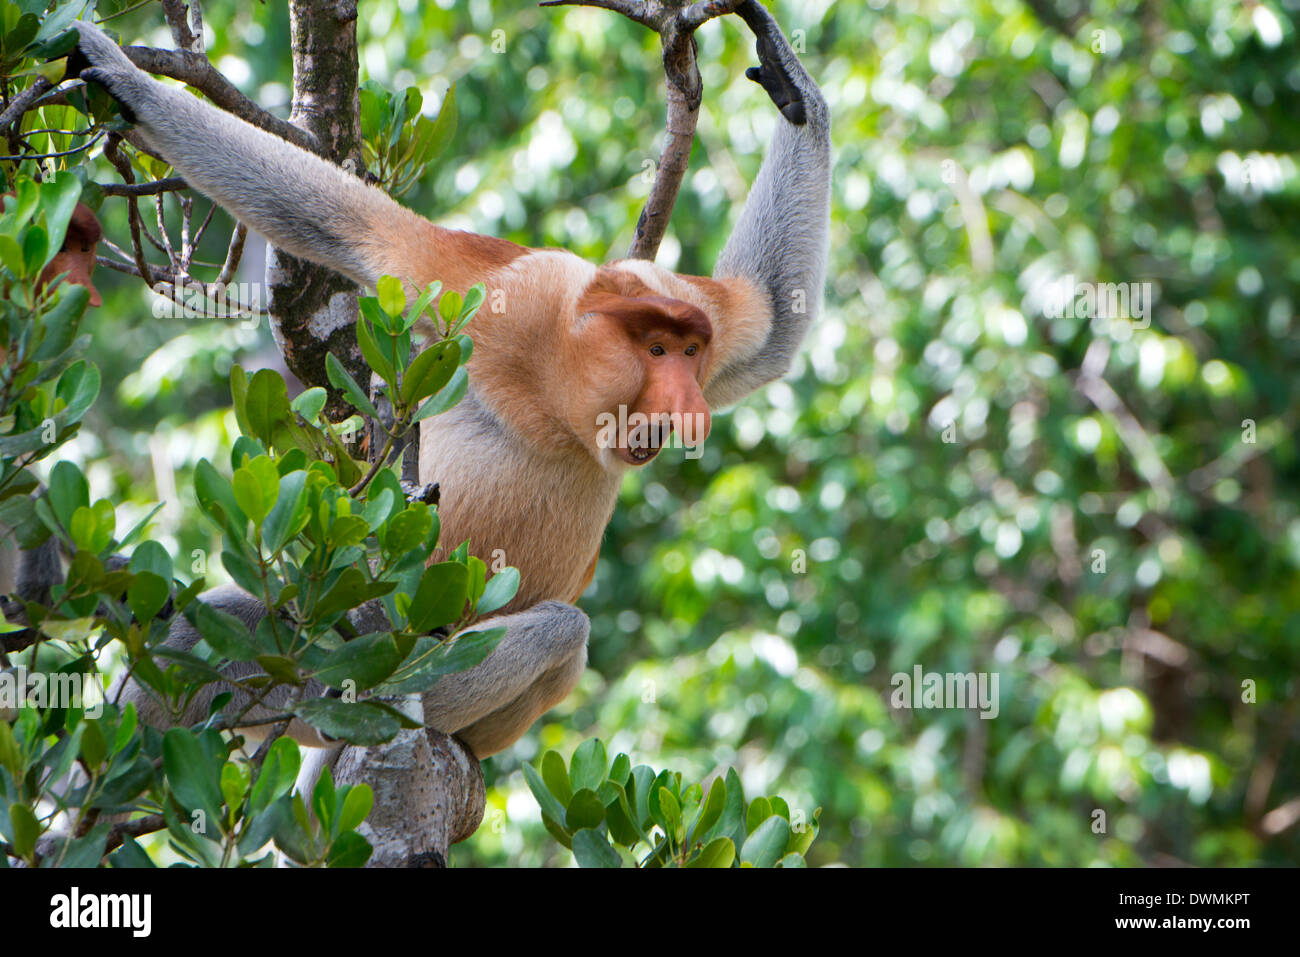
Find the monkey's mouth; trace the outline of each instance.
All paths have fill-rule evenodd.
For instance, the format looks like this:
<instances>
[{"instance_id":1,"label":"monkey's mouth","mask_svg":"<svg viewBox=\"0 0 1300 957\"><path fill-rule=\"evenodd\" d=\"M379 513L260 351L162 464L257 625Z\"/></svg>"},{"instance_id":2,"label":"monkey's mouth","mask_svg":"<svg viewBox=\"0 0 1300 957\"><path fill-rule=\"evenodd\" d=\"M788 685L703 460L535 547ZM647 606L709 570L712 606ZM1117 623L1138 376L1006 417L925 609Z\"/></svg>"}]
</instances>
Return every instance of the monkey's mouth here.
<instances>
[{"instance_id":1,"label":"monkey's mouth","mask_svg":"<svg viewBox=\"0 0 1300 957\"><path fill-rule=\"evenodd\" d=\"M625 448L621 447L616 450L619 456L625 461L633 465L643 465L654 459L660 451L660 447L654 446L630 446Z\"/></svg>"}]
</instances>

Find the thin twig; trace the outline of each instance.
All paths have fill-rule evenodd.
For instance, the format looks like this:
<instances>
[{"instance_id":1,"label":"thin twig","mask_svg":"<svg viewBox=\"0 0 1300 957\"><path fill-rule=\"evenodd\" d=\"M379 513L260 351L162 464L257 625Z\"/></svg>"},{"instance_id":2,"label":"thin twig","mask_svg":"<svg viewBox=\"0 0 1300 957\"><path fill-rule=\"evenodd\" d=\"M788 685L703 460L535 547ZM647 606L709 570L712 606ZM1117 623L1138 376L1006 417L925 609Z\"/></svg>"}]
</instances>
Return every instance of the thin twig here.
<instances>
[{"instance_id":1,"label":"thin twig","mask_svg":"<svg viewBox=\"0 0 1300 957\"><path fill-rule=\"evenodd\" d=\"M44 77L38 77L33 85L15 96L0 115L0 130L4 130L22 117L35 100L53 88L53 84Z\"/></svg>"},{"instance_id":2,"label":"thin twig","mask_svg":"<svg viewBox=\"0 0 1300 957\"><path fill-rule=\"evenodd\" d=\"M241 259L247 234L247 227L241 222L237 222L227 253L226 259L221 268L216 282L224 285L230 281Z\"/></svg>"},{"instance_id":3,"label":"thin twig","mask_svg":"<svg viewBox=\"0 0 1300 957\"><path fill-rule=\"evenodd\" d=\"M144 196L187 189L188 185L182 177L170 177L159 180L138 184L123 184L113 183L95 184L107 196Z\"/></svg>"},{"instance_id":4,"label":"thin twig","mask_svg":"<svg viewBox=\"0 0 1300 957\"><path fill-rule=\"evenodd\" d=\"M10 155L0 155L0 161L19 161L35 159L43 159L56 158L71 155L88 149L106 134L100 132L87 142L78 146L63 151L40 154L33 153Z\"/></svg>"},{"instance_id":5,"label":"thin twig","mask_svg":"<svg viewBox=\"0 0 1300 957\"><path fill-rule=\"evenodd\" d=\"M153 814L133 820L113 825L108 835L105 847L105 854L110 853L120 847L127 837L133 838L165 829L167 825L164 817L160 814Z\"/></svg>"},{"instance_id":6,"label":"thin twig","mask_svg":"<svg viewBox=\"0 0 1300 957\"><path fill-rule=\"evenodd\" d=\"M688 165L697 125L703 87L696 60L695 30L710 19L735 12L743 0L703 0L687 5L681 0L545 0L541 6L588 6L617 12L657 32L661 40L667 95L666 138L651 189L638 220L628 258L653 261L664 237Z\"/></svg>"},{"instance_id":7,"label":"thin twig","mask_svg":"<svg viewBox=\"0 0 1300 957\"><path fill-rule=\"evenodd\" d=\"M140 0L140 2L116 12L108 15L95 21L98 25L120 17L149 4L156 2L156 0Z\"/></svg>"},{"instance_id":8,"label":"thin twig","mask_svg":"<svg viewBox=\"0 0 1300 957\"><path fill-rule=\"evenodd\" d=\"M135 196L128 196L128 218L131 235L134 261L140 277L151 289L154 284L154 275L145 259L140 236L142 226ZM129 161L118 149L116 135L110 135L103 150L104 155L116 169L124 181L129 184L134 182L134 175Z\"/></svg>"}]
</instances>

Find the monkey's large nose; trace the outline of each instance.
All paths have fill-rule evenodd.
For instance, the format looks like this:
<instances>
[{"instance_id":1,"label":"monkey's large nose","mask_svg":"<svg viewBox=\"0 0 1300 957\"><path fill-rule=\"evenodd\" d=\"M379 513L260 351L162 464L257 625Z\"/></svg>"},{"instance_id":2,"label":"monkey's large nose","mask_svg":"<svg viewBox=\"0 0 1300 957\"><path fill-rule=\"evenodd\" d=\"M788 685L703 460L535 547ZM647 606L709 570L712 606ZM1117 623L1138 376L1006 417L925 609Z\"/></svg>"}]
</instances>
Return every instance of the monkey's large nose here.
<instances>
[{"instance_id":1,"label":"monkey's large nose","mask_svg":"<svg viewBox=\"0 0 1300 957\"><path fill-rule=\"evenodd\" d=\"M698 388L690 392L680 394L672 409L671 418L673 427L680 425L682 442L688 446L699 446L708 438L711 427L711 412Z\"/></svg>"}]
</instances>

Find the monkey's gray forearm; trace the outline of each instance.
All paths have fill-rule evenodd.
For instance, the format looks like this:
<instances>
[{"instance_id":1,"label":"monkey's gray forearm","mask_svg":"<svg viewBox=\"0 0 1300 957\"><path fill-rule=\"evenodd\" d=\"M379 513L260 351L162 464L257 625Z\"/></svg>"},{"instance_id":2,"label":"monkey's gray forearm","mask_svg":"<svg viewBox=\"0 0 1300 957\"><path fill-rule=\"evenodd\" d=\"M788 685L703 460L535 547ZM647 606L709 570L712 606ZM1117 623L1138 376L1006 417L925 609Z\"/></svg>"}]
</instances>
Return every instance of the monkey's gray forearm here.
<instances>
[{"instance_id":1,"label":"monkey's gray forearm","mask_svg":"<svg viewBox=\"0 0 1300 957\"><path fill-rule=\"evenodd\" d=\"M416 217L381 192L328 162L207 103L178 88L167 86L135 67L108 37L95 26L79 23L80 47L92 67L81 74L107 88L153 148L179 171L187 182L289 253L326 265L367 286L378 278L365 246L379 223L387 223L396 234Z\"/></svg>"},{"instance_id":2,"label":"monkey's gray forearm","mask_svg":"<svg viewBox=\"0 0 1300 957\"><path fill-rule=\"evenodd\" d=\"M284 251L333 268L366 286L376 281L355 240L370 233L369 215L383 201L355 177L311 154L183 92L152 81L130 105L138 117L138 126L150 145L171 163L192 187L204 193Z\"/></svg>"},{"instance_id":3,"label":"monkey's gray forearm","mask_svg":"<svg viewBox=\"0 0 1300 957\"><path fill-rule=\"evenodd\" d=\"M708 390L711 403L726 405L786 373L820 305L825 281L829 223L831 159L829 112L820 91L765 11L761 12L771 25L768 32L759 36L771 43L764 52L764 69L778 68L799 93L804 123L798 126L781 115L767 153L735 229L722 252L714 272L716 278L742 277L757 283L769 296L773 317L767 340L752 356L741 357L722 368Z\"/></svg>"}]
</instances>

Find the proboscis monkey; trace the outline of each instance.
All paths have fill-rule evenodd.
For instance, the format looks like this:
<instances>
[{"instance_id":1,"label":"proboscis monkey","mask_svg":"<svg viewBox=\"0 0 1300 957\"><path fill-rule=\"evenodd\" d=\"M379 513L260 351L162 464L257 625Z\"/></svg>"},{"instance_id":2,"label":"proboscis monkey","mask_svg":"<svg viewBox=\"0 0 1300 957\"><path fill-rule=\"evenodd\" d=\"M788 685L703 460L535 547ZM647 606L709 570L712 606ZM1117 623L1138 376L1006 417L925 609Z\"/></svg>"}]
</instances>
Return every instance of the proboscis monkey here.
<instances>
[{"instance_id":1,"label":"proboscis monkey","mask_svg":"<svg viewBox=\"0 0 1300 957\"><path fill-rule=\"evenodd\" d=\"M490 565L499 553L522 573L519 594L498 621L510 629L497 650L475 669L444 677L424 698L426 725L459 737L481 758L516 741L541 714L568 695L585 666L589 620L572 605L591 580L601 539L614 507L622 475L656 457L666 431L638 427L610 442L608 421L668 420L698 444L707 434L710 409L726 406L785 373L820 305L827 253L831 157L828 107L775 22L757 0L749 0L736 11L756 34L760 65L747 73L768 91L782 116L744 209L711 278L677 274L645 261L616 261L598 267L567 251L530 249L504 240L438 227L341 169L143 72L96 26L79 22L80 76L107 88L149 144L199 190L286 252L330 267L369 288L385 273L401 277L412 291L435 279L460 293L483 281L489 300L474 321L469 394L449 413L424 420L420 440L420 480L440 483L442 541L463 541ZM263 606L230 587L211 591L204 599L253 623ZM189 622L177 621L168 643L187 648L198 639ZM145 720L164 720L140 693L135 697ZM205 699L194 702L195 716L205 713ZM309 728L294 735L316 744Z\"/></svg>"},{"instance_id":2,"label":"proboscis monkey","mask_svg":"<svg viewBox=\"0 0 1300 957\"><path fill-rule=\"evenodd\" d=\"M83 286L89 291L89 306L101 306L101 298L91 279L96 263L96 247L102 236L102 228L93 211L83 203L77 203L67 226L62 247L38 277L38 289L56 286L61 276L69 283ZM63 572L57 542L24 554L9 538L9 529L0 524L0 596L18 591L30 598L49 586ZM0 212L4 209L7 200L12 194L0 195ZM0 364L7 358L4 348L0 346Z\"/></svg>"}]
</instances>

